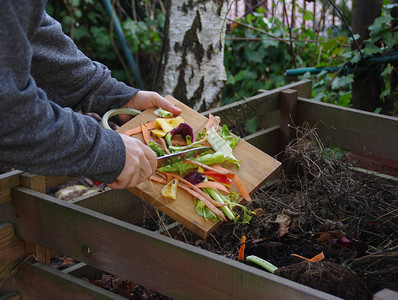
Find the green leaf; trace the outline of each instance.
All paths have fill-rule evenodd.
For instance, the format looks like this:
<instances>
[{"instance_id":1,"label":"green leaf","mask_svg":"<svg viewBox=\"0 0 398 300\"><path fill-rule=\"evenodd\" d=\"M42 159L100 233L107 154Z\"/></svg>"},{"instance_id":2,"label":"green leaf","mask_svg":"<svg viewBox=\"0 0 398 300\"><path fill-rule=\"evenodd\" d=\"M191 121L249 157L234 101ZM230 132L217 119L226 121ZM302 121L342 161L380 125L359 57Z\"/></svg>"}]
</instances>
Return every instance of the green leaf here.
<instances>
[{"instance_id":1,"label":"green leaf","mask_svg":"<svg viewBox=\"0 0 398 300\"><path fill-rule=\"evenodd\" d=\"M313 13L310 11L306 10L306 11L303 17L305 21L310 21L314 19L313 17Z\"/></svg>"},{"instance_id":2,"label":"green leaf","mask_svg":"<svg viewBox=\"0 0 398 300\"><path fill-rule=\"evenodd\" d=\"M338 103L339 105L347 107L351 102L352 97L352 93L350 92L346 93L343 94L343 95L338 98Z\"/></svg>"},{"instance_id":3,"label":"green leaf","mask_svg":"<svg viewBox=\"0 0 398 300\"><path fill-rule=\"evenodd\" d=\"M368 55L372 55L377 53L381 53L382 51L381 49L372 43L366 43L366 45L362 52L364 53L362 54Z\"/></svg>"},{"instance_id":4,"label":"green leaf","mask_svg":"<svg viewBox=\"0 0 398 300\"><path fill-rule=\"evenodd\" d=\"M372 33L377 35L380 31L383 26L384 25L394 19L389 15L382 15L374 20L373 24L368 27L369 30L373 32Z\"/></svg>"},{"instance_id":5,"label":"green leaf","mask_svg":"<svg viewBox=\"0 0 398 300\"><path fill-rule=\"evenodd\" d=\"M257 118L253 118L249 120L248 120L245 125L246 131L251 134L256 132L258 127L257 122Z\"/></svg>"},{"instance_id":6,"label":"green leaf","mask_svg":"<svg viewBox=\"0 0 398 300\"><path fill-rule=\"evenodd\" d=\"M230 74L227 74L227 79L226 84L231 84L231 85L235 84L236 80L234 76Z\"/></svg>"},{"instance_id":7,"label":"green leaf","mask_svg":"<svg viewBox=\"0 0 398 300\"><path fill-rule=\"evenodd\" d=\"M350 74L346 76L343 76L335 78L331 85L333 90L337 90L341 88L349 86L354 80L354 75L352 74Z\"/></svg>"},{"instance_id":8,"label":"green leaf","mask_svg":"<svg viewBox=\"0 0 398 300\"><path fill-rule=\"evenodd\" d=\"M257 74L254 73L248 70L240 70L236 76L235 77L235 81L249 80L253 80L257 78Z\"/></svg>"}]
</instances>

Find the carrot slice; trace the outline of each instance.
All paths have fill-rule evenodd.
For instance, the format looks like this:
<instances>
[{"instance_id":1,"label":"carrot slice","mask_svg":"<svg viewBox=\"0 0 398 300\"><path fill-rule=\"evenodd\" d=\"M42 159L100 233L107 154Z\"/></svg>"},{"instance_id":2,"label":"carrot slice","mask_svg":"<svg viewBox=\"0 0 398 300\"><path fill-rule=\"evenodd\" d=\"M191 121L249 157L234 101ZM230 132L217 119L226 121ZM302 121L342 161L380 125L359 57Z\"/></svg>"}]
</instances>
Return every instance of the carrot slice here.
<instances>
[{"instance_id":1,"label":"carrot slice","mask_svg":"<svg viewBox=\"0 0 398 300\"><path fill-rule=\"evenodd\" d=\"M122 133L129 136L141 133L142 131L141 125L138 126L130 129L129 129ZM156 121L150 121L145 124L149 131L155 128L154 126L155 122Z\"/></svg>"},{"instance_id":2,"label":"carrot slice","mask_svg":"<svg viewBox=\"0 0 398 300\"><path fill-rule=\"evenodd\" d=\"M214 213L219 216L224 220L226 220L224 214L214 205L209 201L207 197L205 197L201 194L192 189L188 186L180 182L179 184L178 182L178 187L185 190L186 191L194 197L195 197L201 201Z\"/></svg>"},{"instance_id":3,"label":"carrot slice","mask_svg":"<svg viewBox=\"0 0 398 300\"><path fill-rule=\"evenodd\" d=\"M141 125L136 127L135 127L131 129L129 129L123 132L123 134L130 136L133 135L141 133L142 129L141 131Z\"/></svg>"},{"instance_id":4,"label":"carrot slice","mask_svg":"<svg viewBox=\"0 0 398 300\"><path fill-rule=\"evenodd\" d=\"M238 256L238 260L244 260L244 253L245 247L246 237L244 236L241 237L239 252Z\"/></svg>"},{"instance_id":5,"label":"carrot slice","mask_svg":"<svg viewBox=\"0 0 398 300\"><path fill-rule=\"evenodd\" d=\"M155 120L151 121L150 121L146 123L145 124L148 129L148 130L152 130L155 129Z\"/></svg>"},{"instance_id":6,"label":"carrot slice","mask_svg":"<svg viewBox=\"0 0 398 300\"><path fill-rule=\"evenodd\" d=\"M201 182L195 185L196 187L201 188L215 188L228 194L230 194L230 193L226 187L222 183L211 181L207 181L205 182Z\"/></svg>"},{"instance_id":7,"label":"carrot slice","mask_svg":"<svg viewBox=\"0 0 398 300\"><path fill-rule=\"evenodd\" d=\"M148 178L153 181L165 184L168 182L163 178L155 174L152 175Z\"/></svg>"},{"instance_id":8,"label":"carrot slice","mask_svg":"<svg viewBox=\"0 0 398 300\"><path fill-rule=\"evenodd\" d=\"M201 193L200 193L184 183L179 182L177 186L191 194L193 196L197 198L205 204L211 211L225 220L226 220L224 214L210 201L209 201L208 197L204 197L206 196L201 194L204 193L199 189L198 190L203 193ZM149 177L150 180L164 184L166 184L169 180L161 177L158 175L154 174ZM166 173L167 177L169 178L174 177L180 180L182 178L178 176L171 173ZM221 204L216 202L219 206L224 206L228 204L223 205L219 205ZM183 178L181 181L185 181ZM210 200L214 201L214 200L210 198Z\"/></svg>"},{"instance_id":9,"label":"carrot slice","mask_svg":"<svg viewBox=\"0 0 398 300\"><path fill-rule=\"evenodd\" d=\"M229 204L225 203L221 203L217 202L205 193L199 188L194 185L180 176L176 175L177 174L166 172L162 172L166 174L166 176L170 176L178 179L183 183L204 197L211 203L215 206L218 207L226 206Z\"/></svg>"},{"instance_id":10,"label":"carrot slice","mask_svg":"<svg viewBox=\"0 0 398 300\"><path fill-rule=\"evenodd\" d=\"M307 258L299 255L297 254L291 254L291 256L294 256L302 259L307 261L314 262L318 262L322 261L325 257L323 251L322 252L310 259Z\"/></svg>"},{"instance_id":11,"label":"carrot slice","mask_svg":"<svg viewBox=\"0 0 398 300\"><path fill-rule=\"evenodd\" d=\"M249 193L241 180L235 173L234 176L231 178L233 183L234 183L243 199L244 199L249 202L251 201L251 197L250 197ZM220 171L227 172L228 170L222 167L217 165L213 165L213 168Z\"/></svg>"},{"instance_id":12,"label":"carrot slice","mask_svg":"<svg viewBox=\"0 0 398 300\"><path fill-rule=\"evenodd\" d=\"M310 260L314 262L318 262L322 261L325 257L323 251L322 252L310 259Z\"/></svg>"},{"instance_id":13,"label":"carrot slice","mask_svg":"<svg viewBox=\"0 0 398 300\"><path fill-rule=\"evenodd\" d=\"M145 141L146 145L149 145L150 141L151 140L149 131L145 124L141 124L141 128L144 141Z\"/></svg>"},{"instance_id":14,"label":"carrot slice","mask_svg":"<svg viewBox=\"0 0 398 300\"><path fill-rule=\"evenodd\" d=\"M205 204L212 212L226 220L224 215L217 207L225 206L229 204L222 204L215 201L200 189L183 178L175 174L164 172L169 175L180 180L181 187L179 184L179 186L189 192L193 195L194 194L184 188L184 186L181 182L185 184L187 187L195 192L197 198ZM197 197L198 194L201 197Z\"/></svg>"}]
</instances>

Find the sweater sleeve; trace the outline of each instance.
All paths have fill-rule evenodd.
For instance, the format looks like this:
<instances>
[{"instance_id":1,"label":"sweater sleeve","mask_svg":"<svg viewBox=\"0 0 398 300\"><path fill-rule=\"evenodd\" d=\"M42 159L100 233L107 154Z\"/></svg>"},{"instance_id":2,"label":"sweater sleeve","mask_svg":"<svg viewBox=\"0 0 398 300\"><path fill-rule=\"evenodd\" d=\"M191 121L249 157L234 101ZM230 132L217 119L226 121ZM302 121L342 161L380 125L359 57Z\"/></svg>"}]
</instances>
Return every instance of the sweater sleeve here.
<instances>
[{"instance_id":1,"label":"sweater sleeve","mask_svg":"<svg viewBox=\"0 0 398 300\"><path fill-rule=\"evenodd\" d=\"M76 111L80 110L84 112L95 112L101 115L110 109L121 107L128 102L131 98L138 90L118 81L111 77L111 72L103 65L88 58L79 50L71 39L66 35L62 31L61 25L55 20L45 13L44 13L41 25L38 29L32 41L33 51L32 68L31 73L37 83L47 94L49 98L64 107L66 106L70 107Z\"/></svg>"},{"instance_id":2,"label":"sweater sleeve","mask_svg":"<svg viewBox=\"0 0 398 300\"><path fill-rule=\"evenodd\" d=\"M0 164L38 174L55 175L85 176L90 178L109 183L114 181L123 169L125 160L125 148L121 137L115 132L101 128L93 118L74 112L71 108L63 108L59 104L71 104L77 107L82 104L84 100L73 100L71 94L80 95L84 94L88 101L95 98L95 88L103 92L105 87L111 88L112 81L100 80L90 88L80 82L77 90L69 89L71 82L59 75L57 79L63 81L59 87L59 92L55 92L58 87L51 84L53 80L49 77L55 76L56 68L51 66L48 76L50 84L44 86L54 88L53 95L65 96L65 100L55 103L49 100L45 91L39 87L30 72L32 59L34 51L31 42L36 30L39 26L42 19L43 10L39 7L24 1L5 0L0 11L0 79ZM78 68L80 76L74 78L90 81L99 76L93 71L84 72L82 68ZM105 110L112 106L111 101L119 99L114 89L114 97L100 100L99 108ZM46 54L55 60L58 54L55 48L49 47ZM78 64L85 60L85 66L89 65L87 59L79 58L70 58ZM47 33L53 38L57 40L60 31ZM59 66L65 57L61 52ZM127 94L127 90L122 89L120 94ZM98 70L94 63L91 70ZM38 82L45 83L45 77ZM106 77L101 71L102 80ZM71 67L70 61L65 68Z\"/></svg>"}]
</instances>

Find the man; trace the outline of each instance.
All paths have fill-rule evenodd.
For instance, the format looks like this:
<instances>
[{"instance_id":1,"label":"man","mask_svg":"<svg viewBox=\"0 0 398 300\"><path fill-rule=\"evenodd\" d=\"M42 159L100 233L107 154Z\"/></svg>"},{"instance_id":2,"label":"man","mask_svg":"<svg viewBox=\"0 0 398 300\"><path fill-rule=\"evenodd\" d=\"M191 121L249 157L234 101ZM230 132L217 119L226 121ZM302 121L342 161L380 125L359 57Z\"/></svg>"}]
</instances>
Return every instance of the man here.
<instances>
[{"instance_id":1,"label":"man","mask_svg":"<svg viewBox=\"0 0 398 300\"><path fill-rule=\"evenodd\" d=\"M152 174L156 167L156 155L151 149L138 140L100 127L93 118L74 112L79 110L86 112L95 112L101 115L110 109L121 107L129 107L141 110L151 107L161 107L177 115L182 111L155 92L139 91L113 79L108 69L100 63L92 61L79 51L71 39L63 34L60 24L45 13L46 0L7 0L2 2L0 13L0 163L12 167L37 174L83 176L107 183L112 188L134 187Z\"/></svg>"}]
</instances>

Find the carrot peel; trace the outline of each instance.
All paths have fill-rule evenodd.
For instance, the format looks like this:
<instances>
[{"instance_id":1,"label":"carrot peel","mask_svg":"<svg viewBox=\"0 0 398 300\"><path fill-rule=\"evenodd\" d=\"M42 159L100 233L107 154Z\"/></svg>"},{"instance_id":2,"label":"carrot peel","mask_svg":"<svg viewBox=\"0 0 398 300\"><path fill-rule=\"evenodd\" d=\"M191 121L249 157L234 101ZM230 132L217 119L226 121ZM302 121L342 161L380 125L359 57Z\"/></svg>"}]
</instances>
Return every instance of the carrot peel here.
<instances>
[{"instance_id":1,"label":"carrot peel","mask_svg":"<svg viewBox=\"0 0 398 300\"><path fill-rule=\"evenodd\" d=\"M244 261L244 255L245 247L246 237L244 236L241 237L239 252L238 256L238 260L242 261L243 259Z\"/></svg>"},{"instance_id":2,"label":"carrot peel","mask_svg":"<svg viewBox=\"0 0 398 300\"><path fill-rule=\"evenodd\" d=\"M291 254L291 256L294 256L310 262L318 262L322 261L325 257L323 251L322 252L310 259L307 258L299 255L297 254Z\"/></svg>"}]
</instances>

